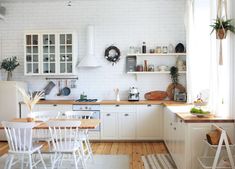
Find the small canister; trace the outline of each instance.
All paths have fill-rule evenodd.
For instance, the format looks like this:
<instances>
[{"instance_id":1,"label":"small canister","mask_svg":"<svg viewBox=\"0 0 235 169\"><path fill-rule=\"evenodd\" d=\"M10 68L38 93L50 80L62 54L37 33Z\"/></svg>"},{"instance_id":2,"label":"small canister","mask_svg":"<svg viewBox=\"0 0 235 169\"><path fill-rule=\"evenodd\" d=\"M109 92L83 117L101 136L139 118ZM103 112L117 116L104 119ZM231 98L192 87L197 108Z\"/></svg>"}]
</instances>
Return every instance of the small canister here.
<instances>
[{"instance_id":1,"label":"small canister","mask_svg":"<svg viewBox=\"0 0 235 169\"><path fill-rule=\"evenodd\" d=\"M149 66L148 64L148 71L153 72L154 72L154 65L150 64Z\"/></svg>"},{"instance_id":2,"label":"small canister","mask_svg":"<svg viewBox=\"0 0 235 169\"><path fill-rule=\"evenodd\" d=\"M143 65L137 65L136 67L136 71L142 72L143 70Z\"/></svg>"},{"instance_id":3,"label":"small canister","mask_svg":"<svg viewBox=\"0 0 235 169\"><path fill-rule=\"evenodd\" d=\"M167 46L163 46L162 51L162 53L168 53L168 47Z\"/></svg>"},{"instance_id":4,"label":"small canister","mask_svg":"<svg viewBox=\"0 0 235 169\"><path fill-rule=\"evenodd\" d=\"M161 53L161 48L162 47L158 46L157 45L155 53L156 52L157 53Z\"/></svg>"}]
</instances>

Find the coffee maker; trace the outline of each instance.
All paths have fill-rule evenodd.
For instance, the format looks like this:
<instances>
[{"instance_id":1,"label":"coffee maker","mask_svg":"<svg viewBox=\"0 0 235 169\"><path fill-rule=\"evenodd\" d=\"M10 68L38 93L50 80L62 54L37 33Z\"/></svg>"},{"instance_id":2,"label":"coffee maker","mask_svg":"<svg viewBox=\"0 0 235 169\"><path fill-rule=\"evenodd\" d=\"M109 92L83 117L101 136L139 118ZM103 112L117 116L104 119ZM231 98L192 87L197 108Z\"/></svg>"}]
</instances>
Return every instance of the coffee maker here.
<instances>
[{"instance_id":1,"label":"coffee maker","mask_svg":"<svg viewBox=\"0 0 235 169\"><path fill-rule=\"evenodd\" d=\"M129 90L128 102L129 101L139 101L139 93L138 88L134 87L131 87Z\"/></svg>"}]
</instances>

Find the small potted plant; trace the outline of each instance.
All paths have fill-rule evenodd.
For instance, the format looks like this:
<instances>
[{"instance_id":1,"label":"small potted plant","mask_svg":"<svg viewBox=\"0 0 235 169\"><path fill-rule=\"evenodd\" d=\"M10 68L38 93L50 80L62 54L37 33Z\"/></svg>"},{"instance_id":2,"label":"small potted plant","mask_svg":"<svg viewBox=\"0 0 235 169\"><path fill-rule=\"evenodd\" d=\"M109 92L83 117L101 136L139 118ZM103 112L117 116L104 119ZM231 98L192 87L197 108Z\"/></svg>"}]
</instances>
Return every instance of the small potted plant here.
<instances>
[{"instance_id":1,"label":"small potted plant","mask_svg":"<svg viewBox=\"0 0 235 169\"><path fill-rule=\"evenodd\" d=\"M171 100L175 100L176 94L177 92L175 91L182 92L186 92L185 88L184 87L184 86L179 83L179 75L178 68L174 66L173 65L170 69L170 74L172 82L167 88L167 92L166 90L169 99Z\"/></svg>"},{"instance_id":2,"label":"small potted plant","mask_svg":"<svg viewBox=\"0 0 235 169\"><path fill-rule=\"evenodd\" d=\"M12 73L16 67L18 67L20 65L18 61L16 56L12 56L14 57L10 57L5 59L4 58L1 64L0 70L1 69L5 69L3 70L7 71L7 81L11 80L12 78Z\"/></svg>"},{"instance_id":3,"label":"small potted plant","mask_svg":"<svg viewBox=\"0 0 235 169\"><path fill-rule=\"evenodd\" d=\"M232 23L232 19L224 19L223 17L221 18L222 17L217 17L212 25L210 25L212 28L211 35L215 30L216 32L216 38L219 39L225 39L227 34L227 31L232 31L230 32L235 33L235 28Z\"/></svg>"}]
</instances>

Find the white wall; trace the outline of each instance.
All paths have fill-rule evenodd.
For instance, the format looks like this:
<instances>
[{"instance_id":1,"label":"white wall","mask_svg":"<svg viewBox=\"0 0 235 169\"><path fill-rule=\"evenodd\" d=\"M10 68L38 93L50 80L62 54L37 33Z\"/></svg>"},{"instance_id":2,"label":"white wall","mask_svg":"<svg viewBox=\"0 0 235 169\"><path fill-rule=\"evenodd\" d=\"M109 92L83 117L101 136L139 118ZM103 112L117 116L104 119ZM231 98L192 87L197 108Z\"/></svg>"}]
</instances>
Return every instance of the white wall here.
<instances>
[{"instance_id":1,"label":"white wall","mask_svg":"<svg viewBox=\"0 0 235 169\"><path fill-rule=\"evenodd\" d=\"M119 0L114 1L108 0L97 0L81 1L83 0L72 1L72 7L66 6L66 1L48 2L46 1L36 2L24 0L20 2L3 3L2 5L6 7L7 12L5 21L0 21L0 52L1 58L14 55L20 57L21 66L14 72L14 80L23 80L29 82L30 90L40 90L46 85L45 77L27 77L23 75L23 35L26 30L63 30L69 29L76 30L79 36L78 57L83 57L85 53L85 33L87 24L94 24L96 29L95 44L95 49L98 58L100 58L103 64L102 68L90 70L91 69L79 69L77 73L79 79L77 85L77 89L73 89L73 92L70 98L77 98L83 90L90 97L97 97L101 99L114 99L114 95L113 88L119 87L121 91L121 99L126 99L127 95L127 91L130 86L136 86L140 89L142 99L144 93L151 90L165 90L170 81L169 75L143 75L139 76L136 82L135 76L125 74L125 56L128 50L129 46L134 46L141 45L142 41L147 41L147 46L153 47L167 45L171 43L175 45L179 42L185 43L184 14L185 0ZM122 56L120 61L117 65L113 66L104 59L103 55L105 47L114 44L121 49ZM58 99L55 95L58 90L54 89L49 97ZM5 73L2 72L2 79L5 79ZM166 59L162 58L162 63L165 63ZM180 82L185 84L185 79Z\"/></svg>"}]
</instances>

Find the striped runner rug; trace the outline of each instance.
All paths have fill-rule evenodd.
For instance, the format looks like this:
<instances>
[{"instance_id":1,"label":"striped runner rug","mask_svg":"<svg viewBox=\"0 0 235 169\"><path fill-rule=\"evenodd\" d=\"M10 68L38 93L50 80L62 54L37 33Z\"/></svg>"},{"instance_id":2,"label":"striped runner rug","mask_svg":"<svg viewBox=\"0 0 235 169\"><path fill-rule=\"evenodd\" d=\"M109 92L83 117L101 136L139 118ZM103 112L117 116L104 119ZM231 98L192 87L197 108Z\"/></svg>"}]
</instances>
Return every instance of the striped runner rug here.
<instances>
[{"instance_id":1,"label":"striped runner rug","mask_svg":"<svg viewBox=\"0 0 235 169\"><path fill-rule=\"evenodd\" d=\"M177 168L173 160L170 155L171 154L152 154L150 155L142 156L142 159L144 163L144 168L147 169L177 169Z\"/></svg>"}]
</instances>

